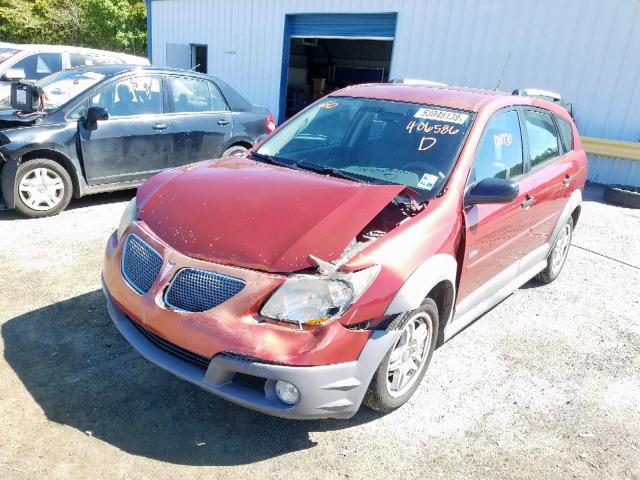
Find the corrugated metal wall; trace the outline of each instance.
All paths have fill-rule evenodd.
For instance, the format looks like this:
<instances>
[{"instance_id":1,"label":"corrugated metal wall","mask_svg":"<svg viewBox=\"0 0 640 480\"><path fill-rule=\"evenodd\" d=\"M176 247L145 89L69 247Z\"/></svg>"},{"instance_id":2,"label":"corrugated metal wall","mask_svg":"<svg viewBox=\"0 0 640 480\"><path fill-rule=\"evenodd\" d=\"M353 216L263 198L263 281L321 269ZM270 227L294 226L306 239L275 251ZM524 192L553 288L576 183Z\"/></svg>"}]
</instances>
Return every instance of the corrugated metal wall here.
<instances>
[{"instance_id":1,"label":"corrugated metal wall","mask_svg":"<svg viewBox=\"0 0 640 480\"><path fill-rule=\"evenodd\" d=\"M579 131L584 135L634 141L640 140L640 0L453 0L446 2L437 0L273 0L153 0L152 5L153 63L164 65L167 43L208 43L210 72L223 78L254 102L268 107L277 115L280 85L284 24L285 14L338 12L398 12L397 26L390 77L427 78L452 84L494 89L500 82L500 89L509 91L518 87L539 87L561 92L567 101L572 102ZM592 162L592 176L607 184L613 164L602 159ZM640 175L640 163L627 167L625 162L621 168L630 170L626 174L614 167L616 177Z\"/></svg>"}]
</instances>

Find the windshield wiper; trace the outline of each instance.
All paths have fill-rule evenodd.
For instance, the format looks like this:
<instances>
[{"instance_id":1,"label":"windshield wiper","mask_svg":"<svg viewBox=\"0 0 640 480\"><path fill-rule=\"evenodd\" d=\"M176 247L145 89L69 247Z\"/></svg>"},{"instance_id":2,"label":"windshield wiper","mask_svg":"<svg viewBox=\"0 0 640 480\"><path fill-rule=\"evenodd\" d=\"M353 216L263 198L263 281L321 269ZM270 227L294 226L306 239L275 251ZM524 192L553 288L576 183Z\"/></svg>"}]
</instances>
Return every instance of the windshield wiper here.
<instances>
[{"instance_id":1,"label":"windshield wiper","mask_svg":"<svg viewBox=\"0 0 640 480\"><path fill-rule=\"evenodd\" d=\"M264 163L291 168L295 168L295 164L290 163L283 160L278 157L270 155L258 153L253 151L250 156L255 158Z\"/></svg>"},{"instance_id":2,"label":"windshield wiper","mask_svg":"<svg viewBox=\"0 0 640 480\"><path fill-rule=\"evenodd\" d=\"M293 166L303 169L312 171L317 173L324 174L328 174L333 176L358 182L362 183L363 179L355 175L351 175L339 169L331 167L314 164L303 162L296 162Z\"/></svg>"}]
</instances>

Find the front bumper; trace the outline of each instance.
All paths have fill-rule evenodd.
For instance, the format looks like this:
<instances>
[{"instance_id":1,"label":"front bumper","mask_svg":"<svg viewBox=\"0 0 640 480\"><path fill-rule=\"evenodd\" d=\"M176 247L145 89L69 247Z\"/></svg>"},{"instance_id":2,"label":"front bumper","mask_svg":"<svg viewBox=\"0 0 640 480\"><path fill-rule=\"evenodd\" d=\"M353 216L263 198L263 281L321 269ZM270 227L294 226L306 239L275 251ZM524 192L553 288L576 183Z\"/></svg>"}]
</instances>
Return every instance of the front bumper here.
<instances>
[{"instance_id":1,"label":"front bumper","mask_svg":"<svg viewBox=\"0 0 640 480\"><path fill-rule=\"evenodd\" d=\"M218 354L211 359L206 367L201 363L175 354L175 347L166 342L163 349L162 342L155 342L121 310L114 303L103 281L103 287L109 314L121 334L144 358L179 377L196 385L211 393L248 408L272 415L291 419L350 418L357 412L373 375L381 361L398 337L399 331L374 331L357 360L338 364L303 367L263 363L226 354ZM286 405L276 397L274 387L276 380L283 380L296 385L300 393L300 401L295 405ZM259 381L250 385L246 381L247 375Z\"/></svg>"}]
</instances>

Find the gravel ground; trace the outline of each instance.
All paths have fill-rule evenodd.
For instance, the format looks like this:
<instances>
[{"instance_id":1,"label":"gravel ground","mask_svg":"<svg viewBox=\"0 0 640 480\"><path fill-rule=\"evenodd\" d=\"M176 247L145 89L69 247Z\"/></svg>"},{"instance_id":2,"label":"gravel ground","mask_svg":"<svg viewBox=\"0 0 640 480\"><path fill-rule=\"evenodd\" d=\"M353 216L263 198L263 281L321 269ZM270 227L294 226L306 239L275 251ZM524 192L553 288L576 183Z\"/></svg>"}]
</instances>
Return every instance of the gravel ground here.
<instances>
[{"instance_id":1,"label":"gravel ground","mask_svg":"<svg viewBox=\"0 0 640 480\"><path fill-rule=\"evenodd\" d=\"M25 220L5 211L0 216L0 478L323 478L505 478L640 479L640 211L614 207L601 202L601 190L591 187L565 268L558 280L549 286L526 285L438 350L421 387L408 405L384 417L363 408L357 416L347 421L294 422L268 417L224 402L148 364L120 337L108 318L100 289L100 270L104 244L132 192L106 195L74 201L70 209L53 219Z\"/></svg>"}]
</instances>

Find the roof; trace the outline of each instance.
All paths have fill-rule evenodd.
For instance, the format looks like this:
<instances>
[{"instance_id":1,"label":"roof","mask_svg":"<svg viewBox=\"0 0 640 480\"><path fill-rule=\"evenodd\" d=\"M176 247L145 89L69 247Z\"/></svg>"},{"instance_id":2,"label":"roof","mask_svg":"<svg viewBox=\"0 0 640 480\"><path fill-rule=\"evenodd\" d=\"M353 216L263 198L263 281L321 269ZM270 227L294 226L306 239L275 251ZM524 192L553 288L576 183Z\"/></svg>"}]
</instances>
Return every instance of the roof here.
<instances>
[{"instance_id":1,"label":"roof","mask_svg":"<svg viewBox=\"0 0 640 480\"><path fill-rule=\"evenodd\" d=\"M82 47L63 45L37 44L20 44L16 43L0 42L0 47L5 48L11 48L22 51L33 52L37 52L45 50L52 52L59 52L80 53L107 56L115 56L124 59L129 59L132 63L145 61L148 60L144 57L123 53Z\"/></svg>"},{"instance_id":2,"label":"roof","mask_svg":"<svg viewBox=\"0 0 640 480\"><path fill-rule=\"evenodd\" d=\"M132 71L156 72L161 73L169 73L173 72L178 73L188 73L194 76L199 76L212 78L211 76L188 70L169 67L142 65L120 64L112 64L110 65L88 65L76 67L68 70L85 70L100 73L107 76L111 76Z\"/></svg>"},{"instance_id":3,"label":"roof","mask_svg":"<svg viewBox=\"0 0 640 480\"><path fill-rule=\"evenodd\" d=\"M371 98L400 101L442 106L476 112L484 105L494 100L503 99L511 94L499 91L447 86L435 86L400 84L366 84L353 86L335 92L331 95L365 98Z\"/></svg>"}]
</instances>

